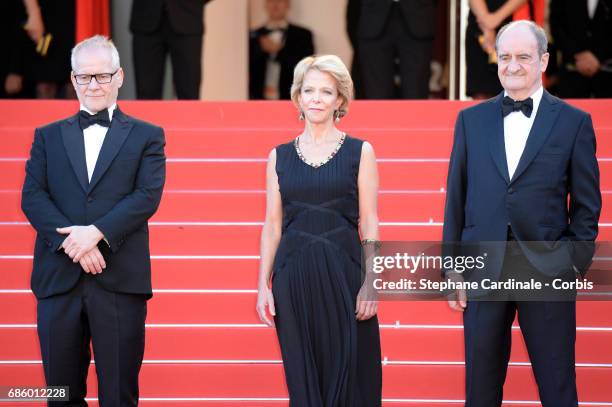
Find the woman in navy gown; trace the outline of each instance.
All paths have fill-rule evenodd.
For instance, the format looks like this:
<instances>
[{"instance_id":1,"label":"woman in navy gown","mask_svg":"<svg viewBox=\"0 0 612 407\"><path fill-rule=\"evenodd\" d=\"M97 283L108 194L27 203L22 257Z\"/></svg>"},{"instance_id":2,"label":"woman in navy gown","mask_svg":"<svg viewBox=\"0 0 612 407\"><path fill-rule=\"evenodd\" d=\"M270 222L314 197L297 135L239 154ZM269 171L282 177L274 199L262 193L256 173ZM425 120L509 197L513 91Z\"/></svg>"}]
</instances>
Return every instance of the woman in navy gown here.
<instances>
[{"instance_id":1,"label":"woman in navy gown","mask_svg":"<svg viewBox=\"0 0 612 407\"><path fill-rule=\"evenodd\" d=\"M376 315L378 304L366 295L361 276L361 245L379 240L377 209L378 175L374 151L369 143L352 137L337 129L335 124L345 115L352 96L353 85L348 70L338 57L331 55L304 58L295 68L291 96L305 125L302 133L293 140L272 150L268 159L266 217L261 239L261 258L257 310L262 321L271 326L273 317L281 349L291 407L380 407L382 377L379 329Z\"/></svg>"}]
</instances>

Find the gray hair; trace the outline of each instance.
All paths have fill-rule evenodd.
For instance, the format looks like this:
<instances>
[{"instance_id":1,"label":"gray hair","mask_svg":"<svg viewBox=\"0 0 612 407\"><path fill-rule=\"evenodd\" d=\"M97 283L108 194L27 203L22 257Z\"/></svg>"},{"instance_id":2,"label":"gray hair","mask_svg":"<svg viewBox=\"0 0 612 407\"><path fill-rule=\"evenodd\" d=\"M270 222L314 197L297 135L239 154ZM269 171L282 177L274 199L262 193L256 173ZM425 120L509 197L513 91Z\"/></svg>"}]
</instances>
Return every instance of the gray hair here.
<instances>
[{"instance_id":1,"label":"gray hair","mask_svg":"<svg viewBox=\"0 0 612 407\"><path fill-rule=\"evenodd\" d=\"M116 70L120 68L120 60L118 51L113 42L107 37L100 35L95 35L76 44L71 53L71 64L72 70L76 72L76 60L77 56L81 51L97 49L107 50L110 53L112 69Z\"/></svg>"},{"instance_id":2,"label":"gray hair","mask_svg":"<svg viewBox=\"0 0 612 407\"><path fill-rule=\"evenodd\" d=\"M532 21L528 20L516 20L518 21L513 21L503 26L498 32L496 37L495 48L497 53L499 46L499 42L502 36L507 30L515 27L519 25L527 25L530 30L534 36L537 42L539 58L546 53L548 48L548 42L546 33L544 29Z\"/></svg>"}]
</instances>

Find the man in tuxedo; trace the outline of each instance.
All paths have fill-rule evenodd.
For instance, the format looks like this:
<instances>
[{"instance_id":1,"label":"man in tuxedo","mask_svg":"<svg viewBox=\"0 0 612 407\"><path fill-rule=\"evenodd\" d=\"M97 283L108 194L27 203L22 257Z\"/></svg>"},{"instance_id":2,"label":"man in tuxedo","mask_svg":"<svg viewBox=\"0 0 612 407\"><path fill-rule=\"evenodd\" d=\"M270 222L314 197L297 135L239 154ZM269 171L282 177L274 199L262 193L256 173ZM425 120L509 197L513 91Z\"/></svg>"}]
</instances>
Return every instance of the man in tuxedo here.
<instances>
[{"instance_id":1,"label":"man in tuxedo","mask_svg":"<svg viewBox=\"0 0 612 407\"><path fill-rule=\"evenodd\" d=\"M137 406L139 397L138 378L144 350L146 303L152 294L150 267L148 220L159 206L165 179L164 133L162 129L124 114L116 104L119 89L124 81L118 53L111 40L97 35L76 45L71 56L71 79L80 103L80 113L36 129L22 193L22 209L37 233L35 244L31 287L37 299L37 324L46 381L48 386L69 386L70 402L51 402L50 405L86 406L86 380L91 357L90 341L95 355L100 406Z\"/></svg>"},{"instance_id":2,"label":"man in tuxedo","mask_svg":"<svg viewBox=\"0 0 612 407\"><path fill-rule=\"evenodd\" d=\"M353 80L354 88L354 95L355 99L361 99L363 96L363 88L361 76L361 65L359 61L359 35L358 37L359 22L361 10L361 0L347 0L345 17L346 23L346 32L353 51L351 66L351 76Z\"/></svg>"},{"instance_id":3,"label":"man in tuxedo","mask_svg":"<svg viewBox=\"0 0 612 407\"><path fill-rule=\"evenodd\" d=\"M498 75L504 91L494 98L460 112L457 119L448 175L443 240L447 244L454 242L499 242L500 253L487 259L487 278L508 282L510 277L575 281L578 271L584 273L590 261L576 249L583 242L592 242L597 238L601 201L595 137L590 115L551 95L543 89L541 77L547 66L548 58L546 33L533 22L523 20L510 23L501 29L497 35ZM511 326L517 313L537 383L543 407L576 407L575 353L576 319L575 293L569 292L565 301L555 301L545 298L535 301L531 298L516 299L512 294L465 301L465 291L459 290L457 299L448 301L452 309L463 311L464 323L466 371L466 407L500 407L511 347ZM548 248L550 253L533 251L529 242L538 242L540 248Z\"/></svg>"},{"instance_id":4,"label":"man in tuxedo","mask_svg":"<svg viewBox=\"0 0 612 407\"><path fill-rule=\"evenodd\" d=\"M560 67L559 93L561 97L576 98L587 98L591 97L604 98L612 98L612 0L590 0L586 1L560 0L553 0L550 4L550 26L556 46L561 50L562 56Z\"/></svg>"},{"instance_id":5,"label":"man in tuxedo","mask_svg":"<svg viewBox=\"0 0 612 407\"><path fill-rule=\"evenodd\" d=\"M203 14L204 6L209 0L133 0L130 24L130 29L133 35L132 43L137 95L137 99L161 99L166 60L167 55L170 54L172 65L174 87L178 99L199 99L201 76L202 42L204 31Z\"/></svg>"},{"instance_id":6,"label":"man in tuxedo","mask_svg":"<svg viewBox=\"0 0 612 407\"><path fill-rule=\"evenodd\" d=\"M277 99L290 100L290 89L293 79L293 70L300 60L315 53L314 48L312 34L308 29L289 23L287 19L289 8L289 0L266 0L266 9L268 16L268 22L263 26L251 32L249 42L249 99Z\"/></svg>"},{"instance_id":7,"label":"man in tuxedo","mask_svg":"<svg viewBox=\"0 0 612 407\"><path fill-rule=\"evenodd\" d=\"M401 83L400 95L402 99L427 99L429 94L430 66L432 55L432 47L435 30L435 18L436 0L362 0L358 31L359 39L358 51L365 99L392 99L395 95L396 58L399 60L399 75Z\"/></svg>"}]
</instances>

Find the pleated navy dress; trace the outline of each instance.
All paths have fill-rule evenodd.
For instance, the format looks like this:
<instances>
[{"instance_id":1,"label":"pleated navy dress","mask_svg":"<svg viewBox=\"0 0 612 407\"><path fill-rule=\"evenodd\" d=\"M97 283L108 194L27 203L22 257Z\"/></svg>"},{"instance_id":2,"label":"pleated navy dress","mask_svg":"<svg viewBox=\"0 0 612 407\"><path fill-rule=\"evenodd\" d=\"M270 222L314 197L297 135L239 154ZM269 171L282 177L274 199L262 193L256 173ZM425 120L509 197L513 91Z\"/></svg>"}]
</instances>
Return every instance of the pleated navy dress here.
<instances>
[{"instance_id":1,"label":"pleated navy dress","mask_svg":"<svg viewBox=\"0 0 612 407\"><path fill-rule=\"evenodd\" d=\"M276 147L276 166L283 208L282 237L274 260L272 287L276 310L275 323L282 354L291 407L380 407L382 381L379 327L377 317L362 322L355 319L356 298L361 284L361 248L358 227L359 212L357 180L363 141L343 135L334 156L323 165L316 167L306 161L300 152L296 141Z\"/></svg>"}]
</instances>

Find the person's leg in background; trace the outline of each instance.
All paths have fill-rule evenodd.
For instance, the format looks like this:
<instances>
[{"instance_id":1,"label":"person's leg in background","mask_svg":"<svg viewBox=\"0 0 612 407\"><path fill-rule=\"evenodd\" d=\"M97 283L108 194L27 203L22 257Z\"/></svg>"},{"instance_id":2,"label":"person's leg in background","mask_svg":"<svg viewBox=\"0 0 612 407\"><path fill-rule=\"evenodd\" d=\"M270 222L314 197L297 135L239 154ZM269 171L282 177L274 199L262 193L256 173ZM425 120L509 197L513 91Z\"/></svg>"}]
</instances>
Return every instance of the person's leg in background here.
<instances>
[{"instance_id":1,"label":"person's leg in background","mask_svg":"<svg viewBox=\"0 0 612 407\"><path fill-rule=\"evenodd\" d=\"M201 78L202 42L203 38L202 35L183 35L172 32L169 36L169 44L173 75L173 80L176 93L178 99L185 99L192 100L199 99Z\"/></svg>"},{"instance_id":2,"label":"person's leg in background","mask_svg":"<svg viewBox=\"0 0 612 407\"><path fill-rule=\"evenodd\" d=\"M396 42L399 58L399 68L401 84L401 95L402 99L427 99L429 96L430 69L433 49L432 50L433 40L419 40L414 38L406 33L397 37Z\"/></svg>"},{"instance_id":3,"label":"person's leg in background","mask_svg":"<svg viewBox=\"0 0 612 407\"><path fill-rule=\"evenodd\" d=\"M165 69L167 52L168 52L163 27L153 32L146 34L138 33L134 33L132 42L134 67L136 88L136 94L138 99L161 99Z\"/></svg>"},{"instance_id":4,"label":"person's leg in background","mask_svg":"<svg viewBox=\"0 0 612 407\"><path fill-rule=\"evenodd\" d=\"M600 71L593 78L593 97L598 98L612 98L612 72Z\"/></svg>"},{"instance_id":5,"label":"person's leg in background","mask_svg":"<svg viewBox=\"0 0 612 407\"><path fill-rule=\"evenodd\" d=\"M559 97L564 98L590 98L592 91L592 82L591 78L586 77L575 71L569 71L564 68L561 69L558 88L559 92Z\"/></svg>"},{"instance_id":6,"label":"person's leg in background","mask_svg":"<svg viewBox=\"0 0 612 407\"><path fill-rule=\"evenodd\" d=\"M395 85L394 81L395 73L395 51L390 34L389 26L388 25L379 37L372 39L359 39L358 60L360 64L363 93L364 99L394 99Z\"/></svg>"}]
</instances>

